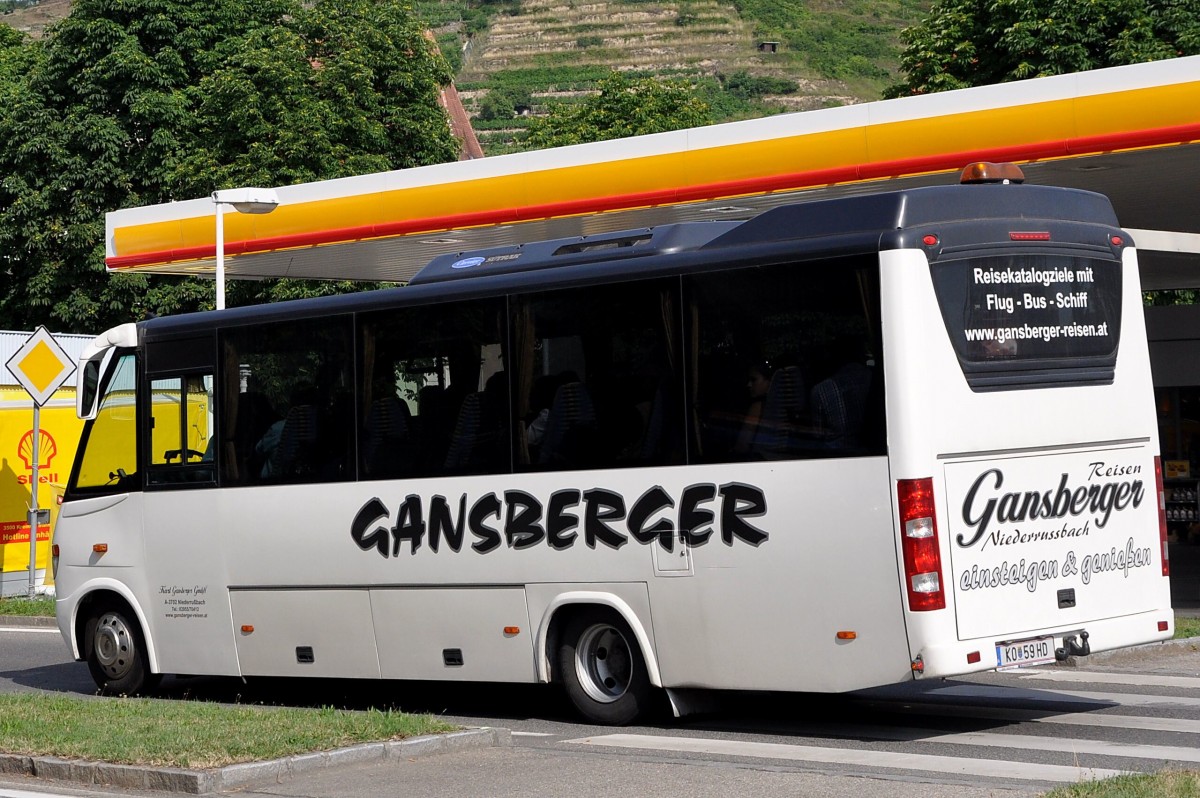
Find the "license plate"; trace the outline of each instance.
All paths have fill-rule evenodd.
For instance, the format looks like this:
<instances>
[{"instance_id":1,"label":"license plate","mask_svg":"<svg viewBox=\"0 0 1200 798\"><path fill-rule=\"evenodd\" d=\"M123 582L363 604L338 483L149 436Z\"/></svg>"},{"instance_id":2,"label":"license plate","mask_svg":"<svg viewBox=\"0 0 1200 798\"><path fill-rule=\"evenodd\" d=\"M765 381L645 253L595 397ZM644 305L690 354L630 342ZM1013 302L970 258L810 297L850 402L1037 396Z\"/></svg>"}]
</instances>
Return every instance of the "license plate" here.
<instances>
[{"instance_id":1,"label":"license plate","mask_svg":"<svg viewBox=\"0 0 1200 798\"><path fill-rule=\"evenodd\" d=\"M1004 669L1055 662L1054 638L1048 636L1015 641L1004 642L996 644L997 669Z\"/></svg>"}]
</instances>

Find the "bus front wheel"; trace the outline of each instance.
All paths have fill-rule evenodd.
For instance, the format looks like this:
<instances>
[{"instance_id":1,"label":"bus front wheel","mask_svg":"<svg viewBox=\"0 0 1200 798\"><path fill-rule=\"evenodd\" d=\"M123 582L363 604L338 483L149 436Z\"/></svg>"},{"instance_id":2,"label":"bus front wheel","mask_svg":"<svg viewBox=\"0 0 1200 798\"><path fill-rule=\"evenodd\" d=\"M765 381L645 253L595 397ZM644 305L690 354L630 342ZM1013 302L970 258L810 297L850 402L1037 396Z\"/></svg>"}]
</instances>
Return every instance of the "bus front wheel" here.
<instances>
[{"instance_id":1,"label":"bus front wheel","mask_svg":"<svg viewBox=\"0 0 1200 798\"><path fill-rule=\"evenodd\" d=\"M150 673L148 659L143 636L136 620L129 610L113 602L100 605L89 617L85 627L84 643L89 670L102 695L134 695L150 690L157 682L157 677Z\"/></svg>"},{"instance_id":2,"label":"bus front wheel","mask_svg":"<svg viewBox=\"0 0 1200 798\"><path fill-rule=\"evenodd\" d=\"M643 656L635 638L626 623L612 611L590 609L573 617L564 630L559 655L559 670L569 698L580 713L592 722L608 725L626 725L637 719L648 707L652 690Z\"/></svg>"}]
</instances>

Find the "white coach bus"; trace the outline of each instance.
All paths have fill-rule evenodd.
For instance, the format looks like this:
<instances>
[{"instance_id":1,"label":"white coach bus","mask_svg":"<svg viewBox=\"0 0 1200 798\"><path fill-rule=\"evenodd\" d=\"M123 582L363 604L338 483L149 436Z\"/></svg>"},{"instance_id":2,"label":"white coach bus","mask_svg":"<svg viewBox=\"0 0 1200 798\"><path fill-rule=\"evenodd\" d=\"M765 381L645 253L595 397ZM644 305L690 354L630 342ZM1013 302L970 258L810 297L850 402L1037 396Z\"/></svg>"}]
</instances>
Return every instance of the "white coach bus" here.
<instances>
[{"instance_id":1,"label":"white coach bus","mask_svg":"<svg viewBox=\"0 0 1200 798\"><path fill-rule=\"evenodd\" d=\"M602 724L633 722L664 688L678 714L703 689L830 692L1047 662L1171 637L1173 630L1156 421L1135 251L1102 195L1021 184L1013 166L979 165L969 174L986 181L797 203L739 222L699 222L492 249L435 259L404 288L143 321L101 335L80 361L80 414L88 418L56 531L58 621L65 640L106 694L148 691L161 673L560 683L582 716Z\"/></svg>"}]
</instances>

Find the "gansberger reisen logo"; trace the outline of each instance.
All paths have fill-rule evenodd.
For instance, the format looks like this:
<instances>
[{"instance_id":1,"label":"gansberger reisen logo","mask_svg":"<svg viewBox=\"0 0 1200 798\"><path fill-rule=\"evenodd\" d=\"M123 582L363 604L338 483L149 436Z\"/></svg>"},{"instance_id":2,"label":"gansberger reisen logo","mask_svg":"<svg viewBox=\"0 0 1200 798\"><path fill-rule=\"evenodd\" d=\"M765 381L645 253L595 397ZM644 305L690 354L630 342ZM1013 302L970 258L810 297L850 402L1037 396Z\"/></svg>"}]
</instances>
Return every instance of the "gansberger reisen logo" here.
<instances>
[{"instance_id":1,"label":"gansberger reisen logo","mask_svg":"<svg viewBox=\"0 0 1200 798\"><path fill-rule=\"evenodd\" d=\"M1061 579L1076 580L1086 585L1101 574L1129 577L1134 571L1154 564L1154 550L1132 534L1093 536L1093 532L1103 532L1117 514L1141 507L1146 494L1141 465L1095 461L1060 473L1056 485L1016 491L1007 482L1004 470L995 466L980 473L966 492L960 513L969 531L955 536L961 551L955 561L963 564L955 580L961 592L1023 587L1032 594L1041 584Z\"/></svg>"},{"instance_id":2,"label":"gansberger reisen logo","mask_svg":"<svg viewBox=\"0 0 1200 798\"><path fill-rule=\"evenodd\" d=\"M1091 523L1099 530L1105 527L1113 513L1140 506L1146 496L1142 479L1134 478L1141 473L1141 465L1113 465L1098 461L1089 464L1089 472L1083 481L1074 484L1069 473L1062 473L1057 487L1043 490L1004 491L1005 473L999 468L991 468L980 474L966 494L962 509L962 519L973 533L956 535L959 547L970 548L983 541L982 549L988 546L1062 539L1087 535ZM1066 519L1065 526L1026 532L993 528L993 524L1021 524L1039 519L1054 520ZM1083 524L1073 526L1070 522L1082 519Z\"/></svg>"},{"instance_id":3,"label":"gansberger reisen logo","mask_svg":"<svg viewBox=\"0 0 1200 798\"><path fill-rule=\"evenodd\" d=\"M17 455L30 474L17 476L17 484L26 485L32 484L32 472L34 464L33 439L33 431L29 430L19 439ZM52 435L42 428L39 432L38 449L39 471L48 470L57 454L57 445ZM47 484L60 482L57 473L39 473L38 484Z\"/></svg>"},{"instance_id":4,"label":"gansberger reisen logo","mask_svg":"<svg viewBox=\"0 0 1200 798\"><path fill-rule=\"evenodd\" d=\"M580 541L593 550L598 544L616 550L632 540L645 545L657 542L665 551L673 551L677 538L692 546L703 546L714 536L730 547L737 541L757 547L768 539L768 534L749 521L766 514L766 498L761 488L740 483L688 485L676 497L660 485L650 488L628 507L623 494L602 488L584 490L569 488L553 492L546 502L525 491L513 490L470 497L464 493L453 499L440 495L425 497L410 494L396 506L395 517L384 502L376 497L364 503L351 522L350 536L362 551L374 550L384 558L399 556L405 546L412 555L425 544L435 553L444 545L453 552L461 551L470 534L470 548L482 555L505 547L520 550L543 545L558 551L570 548Z\"/></svg>"}]
</instances>

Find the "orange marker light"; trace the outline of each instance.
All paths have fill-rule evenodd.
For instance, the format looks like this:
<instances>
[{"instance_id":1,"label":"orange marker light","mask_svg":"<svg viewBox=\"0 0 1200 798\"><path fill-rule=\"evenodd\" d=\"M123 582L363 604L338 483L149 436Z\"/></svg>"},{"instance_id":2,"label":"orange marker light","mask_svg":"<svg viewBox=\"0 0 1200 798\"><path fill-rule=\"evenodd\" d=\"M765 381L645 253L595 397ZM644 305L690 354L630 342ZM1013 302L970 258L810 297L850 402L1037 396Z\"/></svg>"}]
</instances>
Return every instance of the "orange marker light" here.
<instances>
[{"instance_id":1,"label":"orange marker light","mask_svg":"<svg viewBox=\"0 0 1200 798\"><path fill-rule=\"evenodd\" d=\"M835 634L838 640L854 640L858 637L855 631L843 630L845 631L839 631Z\"/></svg>"},{"instance_id":2,"label":"orange marker light","mask_svg":"<svg viewBox=\"0 0 1200 798\"><path fill-rule=\"evenodd\" d=\"M241 625L241 632L244 634L250 634L254 632L254 625Z\"/></svg>"},{"instance_id":3,"label":"orange marker light","mask_svg":"<svg viewBox=\"0 0 1200 798\"><path fill-rule=\"evenodd\" d=\"M105 554L108 550L108 544L104 543L99 543L93 545L92 549L94 553L101 554Z\"/></svg>"},{"instance_id":4,"label":"orange marker light","mask_svg":"<svg viewBox=\"0 0 1200 798\"><path fill-rule=\"evenodd\" d=\"M515 626L505 626L504 629L504 634L510 636L514 636L520 634L520 628Z\"/></svg>"},{"instance_id":5,"label":"orange marker light","mask_svg":"<svg viewBox=\"0 0 1200 798\"><path fill-rule=\"evenodd\" d=\"M1025 182L1025 177L1022 171L1015 163L1004 163L977 162L968 165L964 168L960 176L960 183L965 184L996 183L1008 183L1019 184Z\"/></svg>"}]
</instances>

